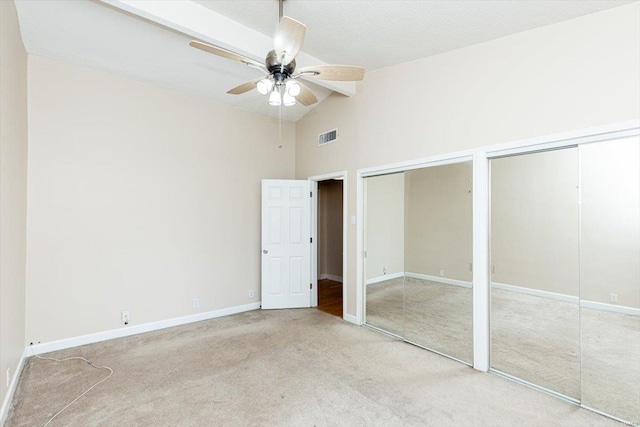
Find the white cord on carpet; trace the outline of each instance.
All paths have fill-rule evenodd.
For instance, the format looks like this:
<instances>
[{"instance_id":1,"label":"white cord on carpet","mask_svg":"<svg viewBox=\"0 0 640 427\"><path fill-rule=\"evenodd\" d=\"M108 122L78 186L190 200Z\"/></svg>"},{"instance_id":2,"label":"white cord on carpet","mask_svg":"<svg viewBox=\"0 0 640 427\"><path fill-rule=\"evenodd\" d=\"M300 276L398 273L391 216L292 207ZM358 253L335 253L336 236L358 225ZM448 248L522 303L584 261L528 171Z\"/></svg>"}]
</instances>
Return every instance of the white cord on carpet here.
<instances>
[{"instance_id":1,"label":"white cord on carpet","mask_svg":"<svg viewBox=\"0 0 640 427\"><path fill-rule=\"evenodd\" d=\"M100 384L108 379L113 373L113 369L107 366L96 366L90 361L82 357L76 356L60 359L39 356L34 352L32 347L30 347L33 355L37 358L43 360L47 360L57 362L62 362L72 360L81 360L85 362L92 367L96 369L104 369L109 371L109 374L107 376L90 387L59 411L44 424L44 427L48 426L55 418L77 401L94 388Z\"/></svg>"}]
</instances>

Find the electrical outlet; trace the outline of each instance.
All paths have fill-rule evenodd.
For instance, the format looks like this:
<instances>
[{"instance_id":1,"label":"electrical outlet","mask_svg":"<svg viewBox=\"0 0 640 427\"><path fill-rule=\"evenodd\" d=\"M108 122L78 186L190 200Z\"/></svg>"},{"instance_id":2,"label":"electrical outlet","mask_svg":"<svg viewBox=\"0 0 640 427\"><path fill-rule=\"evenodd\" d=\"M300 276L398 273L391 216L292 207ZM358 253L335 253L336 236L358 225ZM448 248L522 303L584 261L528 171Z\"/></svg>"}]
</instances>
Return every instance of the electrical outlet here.
<instances>
[{"instance_id":1,"label":"electrical outlet","mask_svg":"<svg viewBox=\"0 0 640 427\"><path fill-rule=\"evenodd\" d=\"M615 303L619 302L618 301L618 297L617 294L613 293L611 293L610 296L610 302Z\"/></svg>"},{"instance_id":2,"label":"electrical outlet","mask_svg":"<svg viewBox=\"0 0 640 427\"><path fill-rule=\"evenodd\" d=\"M386 275L386 267L383 267L383 275Z\"/></svg>"},{"instance_id":3,"label":"electrical outlet","mask_svg":"<svg viewBox=\"0 0 640 427\"><path fill-rule=\"evenodd\" d=\"M469 271L472 272L473 270L473 263L469 263L468 266L469 264Z\"/></svg>"},{"instance_id":4,"label":"electrical outlet","mask_svg":"<svg viewBox=\"0 0 640 427\"><path fill-rule=\"evenodd\" d=\"M248 295L249 298L254 298L255 295L254 290L249 290Z\"/></svg>"},{"instance_id":5,"label":"electrical outlet","mask_svg":"<svg viewBox=\"0 0 640 427\"><path fill-rule=\"evenodd\" d=\"M441 269L439 272L440 276L443 277L444 277L444 269Z\"/></svg>"},{"instance_id":6,"label":"electrical outlet","mask_svg":"<svg viewBox=\"0 0 640 427\"><path fill-rule=\"evenodd\" d=\"M125 326L129 324L130 320L130 312L129 310L125 310L121 312L121 318L122 322Z\"/></svg>"},{"instance_id":7,"label":"electrical outlet","mask_svg":"<svg viewBox=\"0 0 640 427\"><path fill-rule=\"evenodd\" d=\"M6 373L6 387L8 388L10 385L11 379L10 372L10 368L7 368Z\"/></svg>"},{"instance_id":8,"label":"electrical outlet","mask_svg":"<svg viewBox=\"0 0 640 427\"><path fill-rule=\"evenodd\" d=\"M199 298L194 298L193 301L193 308L199 308L200 306L200 302Z\"/></svg>"}]
</instances>

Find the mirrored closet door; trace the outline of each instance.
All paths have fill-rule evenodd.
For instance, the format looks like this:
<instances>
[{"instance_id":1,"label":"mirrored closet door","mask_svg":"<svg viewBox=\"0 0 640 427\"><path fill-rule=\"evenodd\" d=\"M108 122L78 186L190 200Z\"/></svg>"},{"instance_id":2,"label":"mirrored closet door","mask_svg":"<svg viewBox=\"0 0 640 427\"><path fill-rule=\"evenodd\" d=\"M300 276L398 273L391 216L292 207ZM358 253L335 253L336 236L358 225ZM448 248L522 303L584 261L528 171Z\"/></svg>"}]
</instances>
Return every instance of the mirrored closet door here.
<instances>
[{"instance_id":1,"label":"mirrored closet door","mask_svg":"<svg viewBox=\"0 0 640 427\"><path fill-rule=\"evenodd\" d=\"M561 394L577 401L580 397L579 268L578 148L565 149L494 159L490 161L491 191L491 366L493 370L501 372Z\"/></svg>"},{"instance_id":2,"label":"mirrored closet door","mask_svg":"<svg viewBox=\"0 0 640 427\"><path fill-rule=\"evenodd\" d=\"M404 173L398 173L364 178L364 225L365 269L365 324L400 337L404 336Z\"/></svg>"},{"instance_id":3,"label":"mirrored closet door","mask_svg":"<svg viewBox=\"0 0 640 427\"><path fill-rule=\"evenodd\" d=\"M580 244L580 310L582 386L582 405L640 425L640 137L634 137L579 146L581 227Z\"/></svg>"},{"instance_id":4,"label":"mirrored closet door","mask_svg":"<svg viewBox=\"0 0 640 427\"><path fill-rule=\"evenodd\" d=\"M635 137L585 144L573 148L492 159L490 163L491 219L491 369L563 396L584 406L632 423L640 422L640 138Z\"/></svg>"},{"instance_id":5,"label":"mirrored closet door","mask_svg":"<svg viewBox=\"0 0 640 427\"><path fill-rule=\"evenodd\" d=\"M473 364L472 307L473 298L472 287L472 162L460 163L413 170L405 172L405 279L404 283L405 301L405 340L468 363Z\"/></svg>"},{"instance_id":6,"label":"mirrored closet door","mask_svg":"<svg viewBox=\"0 0 640 427\"><path fill-rule=\"evenodd\" d=\"M397 336L409 342L469 364L473 362L472 309L472 162L464 162L410 170L400 173L365 178L364 188L365 302L365 324Z\"/></svg>"}]
</instances>

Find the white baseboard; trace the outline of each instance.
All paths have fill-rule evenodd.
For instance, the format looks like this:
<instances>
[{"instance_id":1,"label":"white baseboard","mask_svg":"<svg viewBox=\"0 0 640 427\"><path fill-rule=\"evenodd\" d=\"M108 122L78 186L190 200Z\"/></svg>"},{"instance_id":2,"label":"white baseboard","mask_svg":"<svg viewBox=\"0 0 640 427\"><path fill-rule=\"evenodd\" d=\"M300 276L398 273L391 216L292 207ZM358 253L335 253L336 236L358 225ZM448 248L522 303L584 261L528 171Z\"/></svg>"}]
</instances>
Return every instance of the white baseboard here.
<instances>
[{"instance_id":1,"label":"white baseboard","mask_svg":"<svg viewBox=\"0 0 640 427\"><path fill-rule=\"evenodd\" d=\"M344 313L346 314L343 314L343 319L348 322L356 325L360 325L359 324L357 321L356 316L355 316L348 314Z\"/></svg>"},{"instance_id":2,"label":"white baseboard","mask_svg":"<svg viewBox=\"0 0 640 427\"><path fill-rule=\"evenodd\" d=\"M579 304L581 307L604 311L620 313L635 316L640 316L640 309L636 308L611 304L579 299L580 297L563 294L539 290L492 282L492 288L500 289L508 291L520 293L568 302L575 304Z\"/></svg>"},{"instance_id":3,"label":"white baseboard","mask_svg":"<svg viewBox=\"0 0 640 427\"><path fill-rule=\"evenodd\" d=\"M239 313L259 309L261 306L261 302L257 302L245 305L232 307L191 315L137 325L86 335L44 343L40 343L32 346L34 352L40 354L79 346L138 334L186 324Z\"/></svg>"},{"instance_id":4,"label":"white baseboard","mask_svg":"<svg viewBox=\"0 0 640 427\"><path fill-rule=\"evenodd\" d=\"M400 272L396 273L388 274L372 278L365 281L365 285L368 285L377 283L385 281L402 277L404 277L404 272Z\"/></svg>"},{"instance_id":5,"label":"white baseboard","mask_svg":"<svg viewBox=\"0 0 640 427\"><path fill-rule=\"evenodd\" d=\"M26 358L28 357L27 353L25 349L16 367L5 397L0 408L0 426L4 425L10 409L11 403L17 387L18 382L22 372Z\"/></svg>"},{"instance_id":6,"label":"white baseboard","mask_svg":"<svg viewBox=\"0 0 640 427\"><path fill-rule=\"evenodd\" d=\"M343 278L340 276L329 274L323 274L325 273L318 275L318 280L322 280L326 279L338 282L343 283Z\"/></svg>"},{"instance_id":7,"label":"white baseboard","mask_svg":"<svg viewBox=\"0 0 640 427\"><path fill-rule=\"evenodd\" d=\"M633 316L640 316L640 309L636 308L605 303L595 302L596 301L580 300L580 306L584 308L588 308L598 310L607 311L625 314Z\"/></svg>"},{"instance_id":8,"label":"white baseboard","mask_svg":"<svg viewBox=\"0 0 640 427\"><path fill-rule=\"evenodd\" d=\"M419 273L407 272L405 274L406 277L436 282L458 286L468 288L472 288L472 283L470 282L454 279L445 278L445 277L427 275Z\"/></svg>"},{"instance_id":9,"label":"white baseboard","mask_svg":"<svg viewBox=\"0 0 640 427\"><path fill-rule=\"evenodd\" d=\"M541 297L563 301L575 304L579 304L579 297L575 296L552 292L528 288L505 284L494 282L491 283L492 288L498 289Z\"/></svg>"}]
</instances>

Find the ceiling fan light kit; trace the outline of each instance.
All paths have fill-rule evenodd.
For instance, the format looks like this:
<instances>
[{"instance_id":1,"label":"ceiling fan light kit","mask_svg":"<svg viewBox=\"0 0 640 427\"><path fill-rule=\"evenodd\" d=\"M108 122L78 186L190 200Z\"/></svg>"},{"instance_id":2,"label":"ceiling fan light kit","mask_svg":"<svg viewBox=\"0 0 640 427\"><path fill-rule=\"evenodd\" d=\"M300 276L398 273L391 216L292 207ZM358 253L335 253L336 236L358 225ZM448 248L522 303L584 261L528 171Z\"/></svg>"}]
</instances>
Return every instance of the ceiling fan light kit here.
<instances>
[{"instance_id":1,"label":"ceiling fan light kit","mask_svg":"<svg viewBox=\"0 0 640 427\"><path fill-rule=\"evenodd\" d=\"M282 14L283 8L283 0L279 0L280 19L274 40L274 49L268 53L264 64L239 54L220 47L197 41L191 41L191 46L212 54L242 63L250 67L262 71L266 77L244 83L229 90L228 94L237 95L247 92L254 88L262 95L268 95L268 103L273 106L292 106L296 104L296 100L306 106L317 103L318 99L312 91L296 79L303 77L307 77L325 80L344 81L358 81L364 79L364 67L341 65L321 65L302 68L296 72L296 64L295 57L300 51L304 42L306 26L295 20Z\"/></svg>"}]
</instances>

